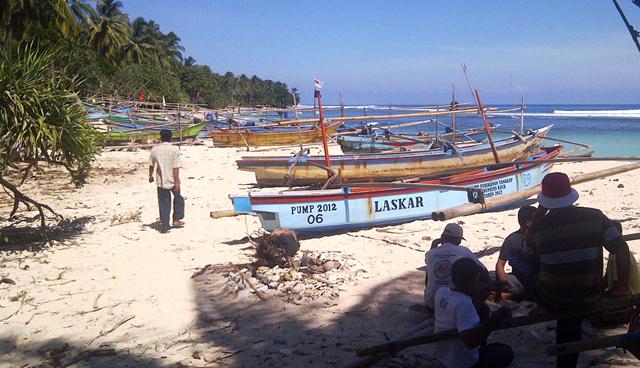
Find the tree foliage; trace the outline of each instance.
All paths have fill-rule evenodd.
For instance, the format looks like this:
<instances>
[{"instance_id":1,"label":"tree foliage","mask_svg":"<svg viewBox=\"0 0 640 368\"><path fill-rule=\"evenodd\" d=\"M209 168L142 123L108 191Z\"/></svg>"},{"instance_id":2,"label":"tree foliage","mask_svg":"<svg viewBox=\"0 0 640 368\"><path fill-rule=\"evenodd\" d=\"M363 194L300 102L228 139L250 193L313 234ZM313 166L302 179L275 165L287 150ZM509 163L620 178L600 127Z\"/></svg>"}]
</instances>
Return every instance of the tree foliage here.
<instances>
[{"instance_id":1,"label":"tree foliage","mask_svg":"<svg viewBox=\"0 0 640 368\"><path fill-rule=\"evenodd\" d=\"M74 90L78 87L78 80L71 80L54 68L51 63L59 51L40 48L33 41L7 50L0 50L0 184L13 192L14 206L11 216L17 211L19 203L32 204L40 210L42 225L44 226L43 208L51 209L25 196L5 177L9 169L20 169L20 164L29 165L23 170L26 176L31 168L41 162L64 166L70 173L75 184L80 185L84 183L90 164L96 153L96 133L88 123L86 111Z\"/></svg>"},{"instance_id":2,"label":"tree foliage","mask_svg":"<svg viewBox=\"0 0 640 368\"><path fill-rule=\"evenodd\" d=\"M31 168L41 162L65 166L78 186L83 183L96 150L97 135L87 122L87 114L78 96L88 97L100 93L135 97L142 90L148 100L203 103L210 107L223 107L229 105L258 105L281 106L290 105L293 101L286 84L244 75L237 77L231 72L220 74L213 72L209 66L198 65L192 57L185 57L180 37L173 32L164 33L157 22L140 18L131 19L123 10L122 0L0 0L0 184L11 192L14 198L13 216L21 203L35 205L40 212L44 227L44 209L53 210L22 194L16 185L6 178L8 173L22 170L25 179Z\"/></svg>"},{"instance_id":3,"label":"tree foliage","mask_svg":"<svg viewBox=\"0 0 640 368\"><path fill-rule=\"evenodd\" d=\"M169 101L203 103L212 108L224 107L230 104L249 106L261 105L282 107L293 104L293 98L285 83L259 79L256 75L250 78L243 74L237 77L231 73L219 74L212 71L208 66L198 65L192 57L185 57L180 37L173 32L164 33L157 22L139 17L132 20L123 10L123 2L116 0L1 0L0 5L0 36L8 46L11 42L23 42L35 38L45 45L63 49L66 56L77 54L78 60L70 60L67 65L76 64L66 72L82 76L86 83L78 88L83 94L96 93L111 94L116 88L121 95L134 95L146 81L145 96L164 97ZM176 77L178 77L180 91L176 91ZM167 78L166 83L159 80L160 76ZM154 80L143 81L144 76ZM158 75L148 74L156 71Z\"/></svg>"}]
</instances>

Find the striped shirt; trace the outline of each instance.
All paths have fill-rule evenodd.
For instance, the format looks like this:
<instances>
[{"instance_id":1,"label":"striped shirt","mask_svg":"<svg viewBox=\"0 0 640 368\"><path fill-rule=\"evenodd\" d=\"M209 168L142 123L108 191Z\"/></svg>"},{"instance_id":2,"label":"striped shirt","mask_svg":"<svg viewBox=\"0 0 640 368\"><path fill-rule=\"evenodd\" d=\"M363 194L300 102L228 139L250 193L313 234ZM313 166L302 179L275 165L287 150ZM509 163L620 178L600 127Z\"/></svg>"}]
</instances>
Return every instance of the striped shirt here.
<instances>
[{"instance_id":1,"label":"striped shirt","mask_svg":"<svg viewBox=\"0 0 640 368\"><path fill-rule=\"evenodd\" d=\"M535 220L528 232L527 241L539 259L539 270L535 287L536 293L540 302L551 309L565 309L593 303L600 297L603 274L603 247L613 254L626 245L620 233L609 219L598 209L571 206L566 208L552 210L546 215Z\"/></svg>"}]
</instances>

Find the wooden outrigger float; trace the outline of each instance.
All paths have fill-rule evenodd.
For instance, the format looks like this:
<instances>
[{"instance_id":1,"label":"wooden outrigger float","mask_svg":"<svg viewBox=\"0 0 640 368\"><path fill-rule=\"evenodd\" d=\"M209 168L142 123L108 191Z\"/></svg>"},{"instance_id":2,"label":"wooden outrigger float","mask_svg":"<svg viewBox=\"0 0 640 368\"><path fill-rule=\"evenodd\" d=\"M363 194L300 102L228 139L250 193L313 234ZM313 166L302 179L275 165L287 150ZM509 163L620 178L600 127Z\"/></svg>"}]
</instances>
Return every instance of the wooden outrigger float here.
<instances>
[{"instance_id":1,"label":"wooden outrigger float","mask_svg":"<svg viewBox=\"0 0 640 368\"><path fill-rule=\"evenodd\" d=\"M440 149L408 152L352 155L337 155L329 157L331 169L338 175L337 182L372 181L392 181L410 177L422 177L462 168L466 166L487 165L494 162L493 149L490 144L479 144L459 149L445 147ZM261 157L244 157L236 162L240 170L254 172L258 186L289 186L322 185L327 179L327 174L324 156L311 156L297 155L293 157L283 156ZM525 159L540 146L542 140L552 127L552 125L528 132L525 136L516 135L495 142L495 149L501 161Z\"/></svg>"},{"instance_id":2,"label":"wooden outrigger float","mask_svg":"<svg viewBox=\"0 0 640 368\"><path fill-rule=\"evenodd\" d=\"M538 185L546 173L550 171L553 164L544 161L557 157L562 146L553 146L540 151L529 157L530 164L505 167L494 170L490 168L468 172L438 179L420 181L415 183L370 183L348 184L337 189L298 191L289 191L278 194L250 193L249 195L231 197L235 211L225 215L257 213L263 228L269 230L288 228L300 232L310 232L340 230L396 224L422 219L430 219L433 211L471 202L483 202L485 198L495 198L519 192ZM211 217L220 217L213 213Z\"/></svg>"},{"instance_id":3,"label":"wooden outrigger float","mask_svg":"<svg viewBox=\"0 0 640 368\"><path fill-rule=\"evenodd\" d=\"M318 143L322 141L322 131L318 125L310 127L290 128L286 130L276 128L270 131L258 131L247 128L216 129L208 132L206 136L212 139L215 147L249 147L272 146L292 146L301 144ZM328 124L326 128L327 134L329 136L333 135L342 123L338 121Z\"/></svg>"}]
</instances>

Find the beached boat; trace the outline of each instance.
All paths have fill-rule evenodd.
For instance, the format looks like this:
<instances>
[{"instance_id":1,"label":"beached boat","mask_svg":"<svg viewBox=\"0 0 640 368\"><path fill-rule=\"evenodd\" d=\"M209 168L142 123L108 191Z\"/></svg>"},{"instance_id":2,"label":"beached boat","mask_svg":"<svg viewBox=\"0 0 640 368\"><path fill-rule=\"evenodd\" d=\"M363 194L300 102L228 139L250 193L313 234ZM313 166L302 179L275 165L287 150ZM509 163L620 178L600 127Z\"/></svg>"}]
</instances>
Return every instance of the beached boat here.
<instances>
[{"instance_id":1,"label":"beached boat","mask_svg":"<svg viewBox=\"0 0 640 368\"><path fill-rule=\"evenodd\" d=\"M434 150L352 155L336 155L330 157L331 168L338 176L338 182L368 181L392 181L409 177L421 177L463 168L467 166L488 165L495 161L490 143L483 143L467 147L462 147L456 150L445 147ZM260 156L244 157L237 161L238 169L255 173L257 184L261 186L286 186L321 185L327 181L327 172L323 167L325 163L325 156L298 156L293 157L283 156L274 156L268 157ZM512 136L495 142L496 151L502 161L524 159L539 147L543 138L553 126L551 125L537 130L533 130L522 136Z\"/></svg>"},{"instance_id":2,"label":"beached boat","mask_svg":"<svg viewBox=\"0 0 640 368\"><path fill-rule=\"evenodd\" d=\"M411 135L395 134L387 134L382 130L375 130L373 134L365 135L344 135L337 138L337 142L340 146L343 153L376 153L394 150L407 149L425 149L436 136L428 134L415 134ZM456 140L463 139L463 142L476 143L476 139L482 138L485 134L484 130L480 129L474 129L472 130L456 132ZM443 140L449 140L453 137L452 133L447 133L438 137Z\"/></svg>"},{"instance_id":3,"label":"beached boat","mask_svg":"<svg viewBox=\"0 0 640 368\"><path fill-rule=\"evenodd\" d=\"M256 131L249 129L238 128L222 129L210 130L205 136L212 138L215 147L247 147L270 146L283 146L314 143L322 142L322 132L320 126L312 126L310 127L282 127L282 129L278 129L262 131ZM343 122L333 122L326 125L326 132L327 136L332 136Z\"/></svg>"},{"instance_id":4,"label":"beached boat","mask_svg":"<svg viewBox=\"0 0 640 368\"><path fill-rule=\"evenodd\" d=\"M431 219L432 212L472 202L483 201L482 197L475 194L481 190L485 198L495 198L532 188L541 183L543 177L551 170L553 163L540 163L558 156L562 146L546 147L527 158L536 163L510 166L494 169L490 167L432 180L420 181L416 183L384 183L395 187L384 186L380 183L371 183L369 187L351 187L347 185L337 189L297 191L288 191L276 194L256 193L240 196L231 196L235 213L257 213L263 228L267 229L288 228L300 232L309 232L339 230L395 224L422 219ZM456 186L458 190L446 189L446 186ZM459 187L474 188L466 191Z\"/></svg>"},{"instance_id":5,"label":"beached boat","mask_svg":"<svg viewBox=\"0 0 640 368\"><path fill-rule=\"evenodd\" d=\"M101 133L103 138L102 144L109 145L115 145L133 143L146 143L152 141L156 141L160 140L160 128L147 127L142 129L116 130L107 131ZM182 139L193 139L200 133L207 124L206 122L190 125L181 130L173 130L173 141L178 141L182 136Z\"/></svg>"}]
</instances>

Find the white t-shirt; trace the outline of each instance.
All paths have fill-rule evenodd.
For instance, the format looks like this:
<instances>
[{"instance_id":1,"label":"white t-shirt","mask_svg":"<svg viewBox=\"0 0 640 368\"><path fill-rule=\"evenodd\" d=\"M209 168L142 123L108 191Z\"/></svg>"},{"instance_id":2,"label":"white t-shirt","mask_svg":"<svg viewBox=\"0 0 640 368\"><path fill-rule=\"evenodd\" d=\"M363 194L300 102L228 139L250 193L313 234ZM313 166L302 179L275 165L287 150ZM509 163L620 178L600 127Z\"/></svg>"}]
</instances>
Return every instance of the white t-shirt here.
<instances>
[{"instance_id":1,"label":"white t-shirt","mask_svg":"<svg viewBox=\"0 0 640 368\"><path fill-rule=\"evenodd\" d=\"M179 148L167 142L162 143L153 147L150 154L149 165L154 166L156 171L155 180L157 187L165 189L172 189L175 185L173 173L173 168L181 168L180 152Z\"/></svg>"},{"instance_id":2,"label":"white t-shirt","mask_svg":"<svg viewBox=\"0 0 640 368\"><path fill-rule=\"evenodd\" d=\"M434 331L435 333L446 330L455 329L460 332L472 329L476 327L480 324L480 319L474 306L471 297L465 294L452 290L448 287L438 289L435 298L435 318ZM447 368L468 368L476 364L479 358L479 346L469 350L459 338L436 342L436 355L439 361Z\"/></svg>"},{"instance_id":3,"label":"white t-shirt","mask_svg":"<svg viewBox=\"0 0 640 368\"><path fill-rule=\"evenodd\" d=\"M475 255L467 248L463 246L454 245L450 243L445 243L440 246L426 252L425 257L425 262L427 267L428 277L427 286L425 287L424 298L425 303L429 308L434 309L434 298L437 290L442 287L447 287L451 286L451 279L450 270L453 263L460 258L471 258L478 264L484 268L482 264Z\"/></svg>"}]
</instances>

